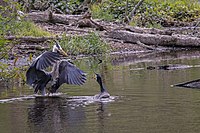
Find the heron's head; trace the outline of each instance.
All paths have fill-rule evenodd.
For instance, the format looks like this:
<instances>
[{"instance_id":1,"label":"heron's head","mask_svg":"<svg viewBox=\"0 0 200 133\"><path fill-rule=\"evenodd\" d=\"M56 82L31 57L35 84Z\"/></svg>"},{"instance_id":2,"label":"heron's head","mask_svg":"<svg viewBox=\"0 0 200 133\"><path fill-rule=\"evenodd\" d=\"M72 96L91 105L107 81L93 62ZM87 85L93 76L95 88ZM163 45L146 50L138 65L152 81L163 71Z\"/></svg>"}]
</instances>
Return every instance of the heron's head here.
<instances>
[{"instance_id":1,"label":"heron's head","mask_svg":"<svg viewBox=\"0 0 200 133\"><path fill-rule=\"evenodd\" d=\"M62 48L57 41L54 42L56 42L54 46L53 45L53 49L52 52L56 52L61 54L65 56L67 56L67 54Z\"/></svg>"}]
</instances>

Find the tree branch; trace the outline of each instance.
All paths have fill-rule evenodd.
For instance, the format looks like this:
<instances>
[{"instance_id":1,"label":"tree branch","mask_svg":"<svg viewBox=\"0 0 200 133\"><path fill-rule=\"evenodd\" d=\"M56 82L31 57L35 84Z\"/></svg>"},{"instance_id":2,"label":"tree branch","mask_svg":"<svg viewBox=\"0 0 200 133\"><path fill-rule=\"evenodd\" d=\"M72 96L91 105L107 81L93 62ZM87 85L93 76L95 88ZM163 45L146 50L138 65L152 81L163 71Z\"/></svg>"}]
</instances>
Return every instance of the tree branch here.
<instances>
[{"instance_id":1,"label":"tree branch","mask_svg":"<svg viewBox=\"0 0 200 133\"><path fill-rule=\"evenodd\" d=\"M134 16L136 12L136 11L143 2L145 0L140 0L136 5L129 15L129 17L130 19L131 17L130 22L132 21Z\"/></svg>"}]
</instances>

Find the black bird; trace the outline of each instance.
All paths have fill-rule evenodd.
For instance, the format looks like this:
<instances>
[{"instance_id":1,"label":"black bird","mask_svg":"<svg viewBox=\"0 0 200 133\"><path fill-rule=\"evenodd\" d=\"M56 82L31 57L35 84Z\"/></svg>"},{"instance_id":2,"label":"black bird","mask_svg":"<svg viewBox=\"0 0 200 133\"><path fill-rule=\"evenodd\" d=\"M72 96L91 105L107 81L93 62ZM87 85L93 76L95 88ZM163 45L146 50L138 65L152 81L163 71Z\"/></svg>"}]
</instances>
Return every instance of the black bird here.
<instances>
[{"instance_id":1,"label":"black bird","mask_svg":"<svg viewBox=\"0 0 200 133\"><path fill-rule=\"evenodd\" d=\"M51 93L55 93L60 86L64 83L75 85L83 85L86 81L86 73L85 73L67 60L62 58L63 55L67 57L67 55L60 46L57 41L53 48L52 52L50 51L45 52L36 58L33 62L29 68L26 73L26 83L31 86L36 90L33 91L37 94L39 90L43 96L44 95L46 94L45 88L49 89L50 94ZM52 67L52 71L50 72L46 71L47 67Z\"/></svg>"},{"instance_id":2,"label":"black bird","mask_svg":"<svg viewBox=\"0 0 200 133\"><path fill-rule=\"evenodd\" d=\"M100 87L100 93L95 95L94 98L98 99L105 98L109 98L110 96L110 95L107 91L102 81L102 79L100 75L100 74L95 73L96 75L96 81L99 83Z\"/></svg>"}]
</instances>

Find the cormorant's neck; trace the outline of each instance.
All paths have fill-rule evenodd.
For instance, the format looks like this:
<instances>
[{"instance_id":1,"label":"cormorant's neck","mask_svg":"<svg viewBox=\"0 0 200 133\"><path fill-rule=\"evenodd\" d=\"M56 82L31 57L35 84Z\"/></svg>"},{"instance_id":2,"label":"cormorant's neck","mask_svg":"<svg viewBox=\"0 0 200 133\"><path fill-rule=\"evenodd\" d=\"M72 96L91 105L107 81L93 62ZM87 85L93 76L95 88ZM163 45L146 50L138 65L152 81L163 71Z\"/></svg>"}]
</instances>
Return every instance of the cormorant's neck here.
<instances>
[{"instance_id":1,"label":"cormorant's neck","mask_svg":"<svg viewBox=\"0 0 200 133\"><path fill-rule=\"evenodd\" d=\"M102 82L99 82L101 91L101 93L105 92L106 90Z\"/></svg>"}]
</instances>

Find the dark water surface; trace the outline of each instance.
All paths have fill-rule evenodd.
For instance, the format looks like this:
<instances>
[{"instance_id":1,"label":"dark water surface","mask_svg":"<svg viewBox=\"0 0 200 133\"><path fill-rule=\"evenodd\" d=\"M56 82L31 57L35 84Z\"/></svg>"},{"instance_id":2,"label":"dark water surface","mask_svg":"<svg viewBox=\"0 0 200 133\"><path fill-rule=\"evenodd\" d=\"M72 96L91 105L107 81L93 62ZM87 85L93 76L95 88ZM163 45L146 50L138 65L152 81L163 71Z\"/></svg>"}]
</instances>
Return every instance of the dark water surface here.
<instances>
[{"instance_id":1,"label":"dark water surface","mask_svg":"<svg viewBox=\"0 0 200 133\"><path fill-rule=\"evenodd\" d=\"M68 132L81 133L104 133L108 132L153 133L200 133L200 91L197 89L189 89L174 87L170 87L170 85L200 78L200 54L198 51L194 52L187 52L163 53L140 55L104 57L88 58L76 61L75 64L88 73L88 82L83 86L76 86L64 85L59 89L60 95L48 98L40 97L35 98L32 95L34 91L27 86L19 85L14 81L10 83L0 83L0 132L5 133L27 133L31 132L42 133L64 133ZM104 80L105 85L112 96L111 99L103 101L95 101L92 96L99 92L99 86L93 78L93 71L101 73ZM149 66L167 65L170 64L178 64L192 66L188 68L172 70L147 70L146 67ZM97 66L98 59L103 59L103 63Z\"/></svg>"}]
</instances>

